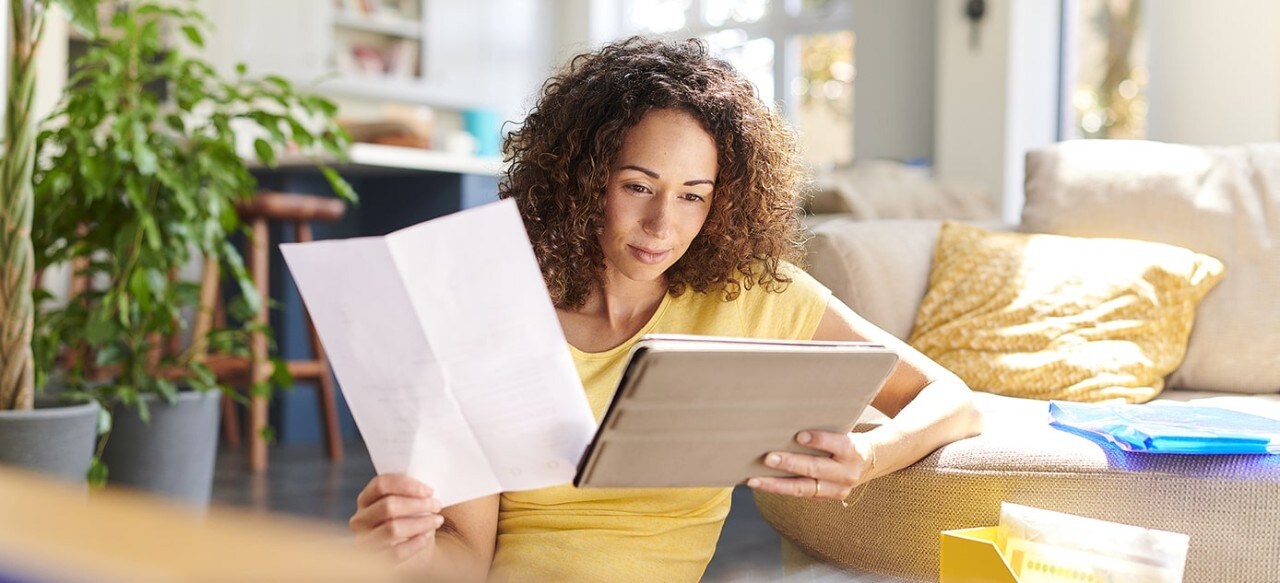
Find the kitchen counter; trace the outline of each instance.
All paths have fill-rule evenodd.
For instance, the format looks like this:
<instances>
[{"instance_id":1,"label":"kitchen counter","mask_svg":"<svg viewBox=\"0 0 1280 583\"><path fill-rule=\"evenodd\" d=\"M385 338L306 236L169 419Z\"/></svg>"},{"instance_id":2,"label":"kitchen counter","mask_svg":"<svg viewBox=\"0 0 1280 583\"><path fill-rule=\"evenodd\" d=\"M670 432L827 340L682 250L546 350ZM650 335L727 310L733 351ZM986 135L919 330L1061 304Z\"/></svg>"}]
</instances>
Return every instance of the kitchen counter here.
<instances>
[{"instance_id":1,"label":"kitchen counter","mask_svg":"<svg viewBox=\"0 0 1280 583\"><path fill-rule=\"evenodd\" d=\"M348 149L349 160L340 164L334 159L319 161L359 170L401 170L491 176L498 176L503 170L502 159L495 157L481 157L451 153L443 151L364 143L355 143ZM314 167L317 160L294 154L283 157L278 161L277 168L281 169Z\"/></svg>"}]
</instances>

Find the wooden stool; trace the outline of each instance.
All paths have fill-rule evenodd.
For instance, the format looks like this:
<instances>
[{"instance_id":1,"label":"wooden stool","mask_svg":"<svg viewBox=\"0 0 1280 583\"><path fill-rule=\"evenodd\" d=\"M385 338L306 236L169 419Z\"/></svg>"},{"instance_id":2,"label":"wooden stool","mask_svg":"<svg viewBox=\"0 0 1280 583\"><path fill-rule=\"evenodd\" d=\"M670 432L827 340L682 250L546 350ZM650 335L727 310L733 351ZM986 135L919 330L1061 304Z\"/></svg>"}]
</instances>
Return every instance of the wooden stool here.
<instances>
[{"instance_id":1,"label":"wooden stool","mask_svg":"<svg viewBox=\"0 0 1280 583\"><path fill-rule=\"evenodd\" d=\"M261 302L254 321L264 327L268 325L270 245L268 225L272 222L293 222L297 242L313 241L311 221L337 222L344 215L347 205L340 199L314 195L263 191L238 207L239 215L252 227L247 263ZM251 337L251 359L229 356L210 356L209 367L221 378L249 388L250 402L247 434L250 445L248 460L251 470L261 470L267 467L267 445L261 433L267 425L267 398L253 393L252 387L267 381L272 371L266 335L255 332ZM327 454L330 460L339 461L343 458L342 441L338 421L334 383L328 361L313 324L304 312L313 352L313 358L286 360L288 371L295 380L311 380L317 382ZM239 425L232 400L223 397L223 427L229 446L239 447Z\"/></svg>"}]
</instances>

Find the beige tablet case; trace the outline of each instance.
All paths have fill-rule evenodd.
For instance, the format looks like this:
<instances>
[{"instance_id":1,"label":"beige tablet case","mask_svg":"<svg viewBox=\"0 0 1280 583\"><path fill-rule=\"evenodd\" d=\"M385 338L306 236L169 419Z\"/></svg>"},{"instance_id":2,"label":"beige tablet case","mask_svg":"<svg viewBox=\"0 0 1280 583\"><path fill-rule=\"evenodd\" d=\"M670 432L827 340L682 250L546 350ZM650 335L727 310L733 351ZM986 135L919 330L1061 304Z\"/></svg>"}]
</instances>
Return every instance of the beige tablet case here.
<instances>
[{"instance_id":1,"label":"beige tablet case","mask_svg":"<svg viewBox=\"0 0 1280 583\"><path fill-rule=\"evenodd\" d=\"M763 456L770 451L814 452L795 443L794 436L803 429L849 431L891 372L898 356L882 346L864 343L796 342L665 336L644 338L634 349L619 388L590 447L583 457L574 483L580 487L674 487L733 486L751 477L789 475L763 466Z\"/></svg>"}]
</instances>

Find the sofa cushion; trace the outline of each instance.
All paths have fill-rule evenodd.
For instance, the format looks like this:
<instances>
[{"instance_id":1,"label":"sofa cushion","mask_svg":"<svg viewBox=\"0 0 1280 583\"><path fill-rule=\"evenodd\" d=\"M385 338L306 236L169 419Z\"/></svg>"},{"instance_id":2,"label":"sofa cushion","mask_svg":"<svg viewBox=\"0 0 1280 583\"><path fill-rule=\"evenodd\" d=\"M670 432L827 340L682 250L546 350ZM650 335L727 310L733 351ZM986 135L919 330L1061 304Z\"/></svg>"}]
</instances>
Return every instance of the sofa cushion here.
<instances>
[{"instance_id":1,"label":"sofa cushion","mask_svg":"<svg viewBox=\"0 0 1280 583\"><path fill-rule=\"evenodd\" d=\"M906 339L911 331L918 305L926 291L933 248L941 222L936 220L886 220L864 221L846 217L826 220L814 226L807 247L808 271L832 291L835 296L867 320L901 339Z\"/></svg>"},{"instance_id":2,"label":"sofa cushion","mask_svg":"<svg viewBox=\"0 0 1280 583\"><path fill-rule=\"evenodd\" d=\"M976 185L953 180L938 180L926 169L888 160L864 160L851 165L818 172L814 177L815 195L810 207L813 212L846 212L859 219L937 219L948 218L974 220L992 220L999 216L999 199L990 192ZM841 199L838 203L832 197Z\"/></svg>"},{"instance_id":3,"label":"sofa cushion","mask_svg":"<svg viewBox=\"0 0 1280 583\"><path fill-rule=\"evenodd\" d=\"M982 435L949 444L910 467L872 481L852 496L858 502L845 509L837 502L755 493L763 517L787 539L815 558L846 568L924 581L938 580L939 531L997 524L1002 501L1191 535L1185 583L1274 581L1280 570L1280 528L1274 519L1280 512L1280 455L1166 455L1129 453L1048 426L1046 402L978 393L977 402L987 424ZM1280 419L1280 394L1235 400L1250 411ZM1161 396L1205 405L1224 395L1185 395L1169 390Z\"/></svg>"},{"instance_id":4,"label":"sofa cushion","mask_svg":"<svg viewBox=\"0 0 1280 583\"><path fill-rule=\"evenodd\" d=\"M1022 228L1028 231L1092 237L1134 238L1176 245L1217 257L1226 265L1227 277L1201 304L1183 364L1169 377L1168 386L1190 389L1259 393L1280 391L1280 303L1276 298L1280 285L1280 144L1227 147L1199 147L1135 141L1083 140L1066 142L1028 153L1026 164L1026 198Z\"/></svg>"},{"instance_id":5,"label":"sofa cushion","mask_svg":"<svg viewBox=\"0 0 1280 583\"><path fill-rule=\"evenodd\" d=\"M921 305L910 343L977 389L1009 396L1078 401L1121 400L1144 403L1162 390L1164 377L1176 367L1184 355L1196 305L1222 276L1222 264L1213 258L1177 247L1141 241L990 232L979 228L946 221L937 240L927 294Z\"/></svg>"}]
</instances>

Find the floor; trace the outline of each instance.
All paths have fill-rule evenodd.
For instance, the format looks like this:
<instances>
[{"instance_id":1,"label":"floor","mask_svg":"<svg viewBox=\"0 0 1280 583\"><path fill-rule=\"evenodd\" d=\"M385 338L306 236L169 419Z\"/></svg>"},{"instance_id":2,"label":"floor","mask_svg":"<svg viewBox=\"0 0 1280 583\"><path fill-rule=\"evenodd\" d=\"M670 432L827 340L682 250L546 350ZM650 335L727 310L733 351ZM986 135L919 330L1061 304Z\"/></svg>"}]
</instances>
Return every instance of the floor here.
<instances>
[{"instance_id":1,"label":"floor","mask_svg":"<svg viewBox=\"0 0 1280 583\"><path fill-rule=\"evenodd\" d=\"M362 444L348 442L345 451L345 460L337 465L328 462L321 447L300 445L273 446L268 471L256 474L248 471L243 450L222 449L218 453L212 497L215 503L245 508L257 512L283 513L327 521L343 529L354 510L356 495L376 472ZM756 510L749 491L742 487L734 491L732 509L723 529L716 553L703 579L708 582L793 581L814 582L895 583L899 580L870 575L856 575L829 569L783 575L779 536L765 523Z\"/></svg>"}]
</instances>

